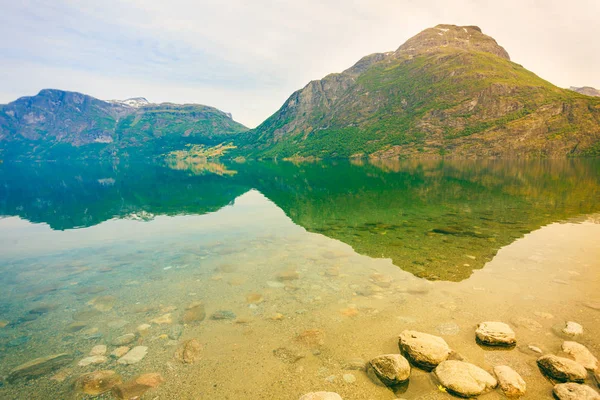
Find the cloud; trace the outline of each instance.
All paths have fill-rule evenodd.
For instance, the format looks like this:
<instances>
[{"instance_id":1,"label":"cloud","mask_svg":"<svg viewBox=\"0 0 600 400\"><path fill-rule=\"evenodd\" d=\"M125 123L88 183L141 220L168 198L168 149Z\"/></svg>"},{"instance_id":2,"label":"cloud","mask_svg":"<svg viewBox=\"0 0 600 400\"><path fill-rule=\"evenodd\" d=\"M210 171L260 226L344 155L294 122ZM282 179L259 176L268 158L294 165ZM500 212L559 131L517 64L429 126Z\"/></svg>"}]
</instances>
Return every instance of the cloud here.
<instances>
[{"instance_id":1,"label":"cloud","mask_svg":"<svg viewBox=\"0 0 600 400\"><path fill-rule=\"evenodd\" d=\"M595 19L600 13L600 1L575 0L570 2L525 0L489 1L457 0L450 5L442 0L417 1L413 0L343 0L290 2L281 0L230 1L200 0L171 0L167 2L154 0L105 0L101 2L61 0L30 0L5 4L0 19L0 102L9 102L22 95L35 94L40 88L53 87L81 91L103 99L142 95L153 101L198 102L231 111L240 121L251 126L258 124L276 110L290 94L312 80L345 69L366 54L392 50L423 29L439 23L477 24L508 50L513 59L559 86L582 85L600 85L600 55L597 51L596 38L600 36L599 25Z\"/></svg>"}]
</instances>

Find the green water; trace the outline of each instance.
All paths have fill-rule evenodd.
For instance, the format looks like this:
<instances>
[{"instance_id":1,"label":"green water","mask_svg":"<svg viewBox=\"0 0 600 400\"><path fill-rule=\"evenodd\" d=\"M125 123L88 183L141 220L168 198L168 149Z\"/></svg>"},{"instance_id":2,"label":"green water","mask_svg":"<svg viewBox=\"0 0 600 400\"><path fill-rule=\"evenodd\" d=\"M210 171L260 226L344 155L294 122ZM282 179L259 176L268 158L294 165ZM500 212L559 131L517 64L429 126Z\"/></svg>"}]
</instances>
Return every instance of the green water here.
<instances>
[{"instance_id":1,"label":"green water","mask_svg":"<svg viewBox=\"0 0 600 400\"><path fill-rule=\"evenodd\" d=\"M303 393L320 390L338 391L345 399L394 399L394 392L373 384L363 372L343 369L348 360L398 351L394 339L404 329L418 329L443 336L467 358L489 368L501 360L512 363L530 385L528 398L551 398L551 385L537 372L533 355L515 350L501 356L473 345L473 326L482 320L512 320L519 336L552 352L562 338L553 334L557 325L575 318L585 322L584 344L599 354L600 312L580 305L600 290L599 262L600 162L594 160L474 161L435 161L403 162L325 162L304 164L255 162L225 164L167 165L127 162L112 164L0 164L0 376L7 376L14 367L34 358L67 352L71 360L34 379L1 379L0 398L85 398L72 387L76 378L86 372L114 369L125 381L141 373L160 372L165 381L142 398L205 399L297 399ZM113 352L115 337L134 332L136 345L149 347L145 359L133 365L120 365L111 357L98 365L78 366L94 345L105 344ZM418 399L448 398L426 372L416 371L402 397ZM194 338L202 344L201 358L193 364L182 363L175 355L182 342ZM208 316L200 321L185 321L186 307L201 300ZM534 324L522 324L523 319L534 319L537 311L553 315ZM232 318L211 319L220 310ZM353 374L354 382L343 380L343 374ZM142 333L137 329L142 324L151 325ZM494 391L485 398L502 398ZM303 340L308 333L318 340ZM163 316L168 323L156 323Z\"/></svg>"}]
</instances>

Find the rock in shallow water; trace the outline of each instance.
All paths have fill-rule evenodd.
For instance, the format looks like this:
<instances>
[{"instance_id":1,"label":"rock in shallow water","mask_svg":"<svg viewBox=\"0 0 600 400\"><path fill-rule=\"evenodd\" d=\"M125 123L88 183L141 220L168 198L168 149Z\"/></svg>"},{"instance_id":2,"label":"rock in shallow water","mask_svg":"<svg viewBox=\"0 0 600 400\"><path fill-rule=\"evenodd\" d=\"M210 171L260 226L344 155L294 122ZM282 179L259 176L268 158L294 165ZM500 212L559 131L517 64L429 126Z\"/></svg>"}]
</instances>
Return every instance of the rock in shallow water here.
<instances>
[{"instance_id":1,"label":"rock in shallow water","mask_svg":"<svg viewBox=\"0 0 600 400\"><path fill-rule=\"evenodd\" d=\"M194 339L190 339L182 343L175 353L175 358L181 362L188 364L192 364L200 358L202 350L202 346L198 340Z\"/></svg>"},{"instance_id":2,"label":"rock in shallow water","mask_svg":"<svg viewBox=\"0 0 600 400\"><path fill-rule=\"evenodd\" d=\"M79 361L78 366L83 367L90 365L93 365L105 363L108 359L104 356L96 355L97 356L93 356L87 357Z\"/></svg>"},{"instance_id":3,"label":"rock in shallow water","mask_svg":"<svg viewBox=\"0 0 600 400\"><path fill-rule=\"evenodd\" d=\"M120 364L124 364L128 365L137 363L141 361L146 355L149 347L143 346L137 346L132 349L126 354L117 361Z\"/></svg>"},{"instance_id":4,"label":"rock in shallow water","mask_svg":"<svg viewBox=\"0 0 600 400\"><path fill-rule=\"evenodd\" d=\"M562 382L570 381L575 382L583 382L587 376L587 371L581 364L569 359L552 355L546 355L538 358L537 363L541 371L549 377Z\"/></svg>"},{"instance_id":5,"label":"rock in shallow water","mask_svg":"<svg viewBox=\"0 0 600 400\"><path fill-rule=\"evenodd\" d=\"M107 350L107 346L105 345L95 345L91 350L89 354L91 356L101 356L105 355Z\"/></svg>"},{"instance_id":6,"label":"rock in shallow water","mask_svg":"<svg viewBox=\"0 0 600 400\"><path fill-rule=\"evenodd\" d=\"M585 385L574 383L562 383L554 386L553 392L556 398L560 400L600 400L600 395L590 387Z\"/></svg>"},{"instance_id":7,"label":"rock in shallow water","mask_svg":"<svg viewBox=\"0 0 600 400\"><path fill-rule=\"evenodd\" d=\"M526 390L526 383L518 373L511 368L507 366L494 366L494 372L498 381L499 385L501 389L507 397L519 397L524 395Z\"/></svg>"},{"instance_id":8,"label":"rock in shallow water","mask_svg":"<svg viewBox=\"0 0 600 400\"><path fill-rule=\"evenodd\" d=\"M205 307L202 302L194 302L186 307L184 314L182 317L182 323L189 323L200 322L204 320L206 316Z\"/></svg>"},{"instance_id":9,"label":"rock in shallow water","mask_svg":"<svg viewBox=\"0 0 600 400\"><path fill-rule=\"evenodd\" d=\"M59 368L71 361L72 359L71 355L64 353L58 354L35 359L20 365L9 372L7 379L8 382L13 382L19 379L31 379L46 374Z\"/></svg>"},{"instance_id":10,"label":"rock in shallow water","mask_svg":"<svg viewBox=\"0 0 600 400\"><path fill-rule=\"evenodd\" d=\"M396 386L408 380L410 375L411 369L410 365L406 359L399 354L389 354L376 357L369 361L367 365L370 373L372 371L377 379L386 386Z\"/></svg>"},{"instance_id":11,"label":"rock in shallow water","mask_svg":"<svg viewBox=\"0 0 600 400\"><path fill-rule=\"evenodd\" d=\"M399 337L399 347L402 353L415 365L421 368L428 370L435 368L438 364L447 359L451 352L451 350L444 339L436 336L415 331L404 330Z\"/></svg>"},{"instance_id":12,"label":"rock in shallow water","mask_svg":"<svg viewBox=\"0 0 600 400\"><path fill-rule=\"evenodd\" d=\"M150 373L141 375L130 381L114 386L112 391L115 397L122 400L138 399L147 391L160 385L164 380L160 374L156 373Z\"/></svg>"},{"instance_id":13,"label":"rock in shallow water","mask_svg":"<svg viewBox=\"0 0 600 400\"><path fill-rule=\"evenodd\" d=\"M490 321L491 322L483 322L478 325L476 332L477 341L482 344L493 346L512 346L516 345L516 337L514 332L506 323Z\"/></svg>"},{"instance_id":14,"label":"rock in shallow water","mask_svg":"<svg viewBox=\"0 0 600 400\"><path fill-rule=\"evenodd\" d=\"M89 373L80 376L75 382L74 387L76 391L90 395L98 395L106 392L112 389L112 387L122 382L121 377L116 372L109 370L102 370Z\"/></svg>"},{"instance_id":15,"label":"rock in shallow water","mask_svg":"<svg viewBox=\"0 0 600 400\"><path fill-rule=\"evenodd\" d=\"M498 385L496 379L484 370L472 364L461 361L448 360L440 363L433 372L443 387L447 389L450 393L463 397L472 397L480 395L495 388Z\"/></svg>"},{"instance_id":16,"label":"rock in shallow water","mask_svg":"<svg viewBox=\"0 0 600 400\"><path fill-rule=\"evenodd\" d=\"M568 321L562 331L563 333L571 336L575 336L583 334L583 327L579 324L575 322L571 321Z\"/></svg>"},{"instance_id":17,"label":"rock in shallow water","mask_svg":"<svg viewBox=\"0 0 600 400\"><path fill-rule=\"evenodd\" d=\"M134 341L136 337L137 336L133 333L130 333L123 335L116 338L111 342L112 345L117 346L122 346L130 343Z\"/></svg>"},{"instance_id":18,"label":"rock in shallow water","mask_svg":"<svg viewBox=\"0 0 600 400\"><path fill-rule=\"evenodd\" d=\"M598 361L596 357L583 345L579 343L571 341L565 341L562 345L562 350L566 353L572 355L576 362L577 362L587 369L593 371L598 368Z\"/></svg>"},{"instance_id":19,"label":"rock in shallow water","mask_svg":"<svg viewBox=\"0 0 600 400\"><path fill-rule=\"evenodd\" d=\"M341 396L339 394L332 392L311 392L313 393L308 393L302 396L301 396L299 400L343 400Z\"/></svg>"},{"instance_id":20,"label":"rock in shallow water","mask_svg":"<svg viewBox=\"0 0 600 400\"><path fill-rule=\"evenodd\" d=\"M212 314L211 319L216 320L232 320L236 318L236 314L231 311L227 310L222 310L216 312Z\"/></svg>"}]
</instances>

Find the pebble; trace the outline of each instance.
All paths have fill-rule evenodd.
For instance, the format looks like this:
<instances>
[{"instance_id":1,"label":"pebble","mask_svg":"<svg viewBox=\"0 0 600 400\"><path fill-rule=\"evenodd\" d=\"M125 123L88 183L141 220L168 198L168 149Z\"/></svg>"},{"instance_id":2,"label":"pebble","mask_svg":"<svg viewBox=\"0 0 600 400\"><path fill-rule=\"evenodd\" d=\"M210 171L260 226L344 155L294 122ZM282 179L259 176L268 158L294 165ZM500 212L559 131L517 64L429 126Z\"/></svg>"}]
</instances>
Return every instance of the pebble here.
<instances>
[{"instance_id":1,"label":"pebble","mask_svg":"<svg viewBox=\"0 0 600 400\"><path fill-rule=\"evenodd\" d=\"M232 320L236 318L236 314L231 311L227 310L221 310L216 312L211 315L211 319L216 320Z\"/></svg>"},{"instance_id":2,"label":"pebble","mask_svg":"<svg viewBox=\"0 0 600 400\"><path fill-rule=\"evenodd\" d=\"M347 373L345 374L343 374L343 380L347 383L351 383L349 384L356 382L356 378L353 374Z\"/></svg>"},{"instance_id":3,"label":"pebble","mask_svg":"<svg viewBox=\"0 0 600 400\"><path fill-rule=\"evenodd\" d=\"M86 394L96 396L111 390L114 386L122 382L120 375L113 371L109 370L102 370L81 375L74 383L74 387L76 391Z\"/></svg>"},{"instance_id":4,"label":"pebble","mask_svg":"<svg viewBox=\"0 0 600 400\"><path fill-rule=\"evenodd\" d=\"M107 346L105 345L95 345L91 350L89 354L91 356L102 356L106 354L107 350Z\"/></svg>"},{"instance_id":5,"label":"pebble","mask_svg":"<svg viewBox=\"0 0 600 400\"><path fill-rule=\"evenodd\" d=\"M172 324L172 317L170 313L168 313L156 318L155 318L149 321L152 323L160 325L163 324Z\"/></svg>"},{"instance_id":6,"label":"pebble","mask_svg":"<svg viewBox=\"0 0 600 400\"><path fill-rule=\"evenodd\" d=\"M22 378L27 379L31 379L46 374L55 370L70 362L72 359L71 355L64 353L60 353L32 360L18 366L10 371L6 379L10 383Z\"/></svg>"},{"instance_id":7,"label":"pebble","mask_svg":"<svg viewBox=\"0 0 600 400\"><path fill-rule=\"evenodd\" d=\"M267 286L268 286L272 288L284 288L285 286L285 284L281 282L272 281L268 281L266 282Z\"/></svg>"},{"instance_id":8,"label":"pebble","mask_svg":"<svg viewBox=\"0 0 600 400\"><path fill-rule=\"evenodd\" d=\"M111 343L112 345L117 346L122 346L131 343L135 340L136 336L134 333L128 333L126 334L118 337L114 339Z\"/></svg>"},{"instance_id":9,"label":"pebble","mask_svg":"<svg viewBox=\"0 0 600 400\"><path fill-rule=\"evenodd\" d=\"M173 325L169 331L168 337L173 340L178 340L182 335L184 330L184 326L180 324L175 324L177 325Z\"/></svg>"},{"instance_id":10,"label":"pebble","mask_svg":"<svg viewBox=\"0 0 600 400\"><path fill-rule=\"evenodd\" d=\"M142 336L146 336L144 335L148 334L148 331L151 327L151 325L146 323L139 325L136 329L136 331Z\"/></svg>"},{"instance_id":11,"label":"pebble","mask_svg":"<svg viewBox=\"0 0 600 400\"><path fill-rule=\"evenodd\" d=\"M117 361L120 364L124 364L128 365L137 363L141 361L146 355L149 347L143 346L137 346L132 349L126 354Z\"/></svg>"},{"instance_id":12,"label":"pebble","mask_svg":"<svg viewBox=\"0 0 600 400\"><path fill-rule=\"evenodd\" d=\"M386 386L395 386L408 380L410 375L411 369L409 362L401 354L385 354L371 359L367 365L367 374L371 377L375 376L377 380L378 380Z\"/></svg>"},{"instance_id":13,"label":"pebble","mask_svg":"<svg viewBox=\"0 0 600 400\"><path fill-rule=\"evenodd\" d=\"M78 366L83 367L90 365L94 365L101 364L107 362L107 358L104 356L91 356L85 358L80 361L79 360Z\"/></svg>"},{"instance_id":14,"label":"pebble","mask_svg":"<svg viewBox=\"0 0 600 400\"><path fill-rule=\"evenodd\" d=\"M182 343L175 353L175 358L179 361L186 364L192 364L200 358L201 354L203 348L200 342L196 339L191 339Z\"/></svg>"},{"instance_id":15,"label":"pebble","mask_svg":"<svg viewBox=\"0 0 600 400\"><path fill-rule=\"evenodd\" d=\"M350 359L345 362L342 367L342 369L347 370L355 370L364 371L366 367L366 363L363 359L357 358L353 358L355 359Z\"/></svg>"},{"instance_id":16,"label":"pebble","mask_svg":"<svg viewBox=\"0 0 600 400\"><path fill-rule=\"evenodd\" d=\"M130 348L126 346L122 346L117 348L109 355L114 358L119 358L126 354L128 351L129 353Z\"/></svg>"},{"instance_id":17,"label":"pebble","mask_svg":"<svg viewBox=\"0 0 600 400\"><path fill-rule=\"evenodd\" d=\"M204 320L206 316L205 307L202 302L194 302L186 307L184 314L181 321L184 323L189 323L200 322Z\"/></svg>"}]
</instances>

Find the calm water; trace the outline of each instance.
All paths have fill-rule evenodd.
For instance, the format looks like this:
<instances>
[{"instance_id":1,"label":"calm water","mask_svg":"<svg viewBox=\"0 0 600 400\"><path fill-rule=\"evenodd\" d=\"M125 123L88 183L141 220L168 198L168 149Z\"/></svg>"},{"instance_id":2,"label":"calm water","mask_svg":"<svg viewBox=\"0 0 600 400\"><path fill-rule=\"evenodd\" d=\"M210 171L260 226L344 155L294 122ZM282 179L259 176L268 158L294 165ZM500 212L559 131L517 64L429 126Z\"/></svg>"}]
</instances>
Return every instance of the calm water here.
<instances>
[{"instance_id":1,"label":"calm water","mask_svg":"<svg viewBox=\"0 0 600 400\"><path fill-rule=\"evenodd\" d=\"M72 387L76 378L89 371L114 370L126 381L142 373L159 372L166 381L143 396L148 399L295 399L304 393L319 390L337 391L345 399L448 399L427 372L414 370L402 394L374 385L362 371L348 368L351 360L398 352L397 335L406 328L439 335L469 361L489 370L495 365L510 365L526 379L529 399L551 398L552 384L540 375L530 344L556 354L564 338L559 334L566 320L583 324L585 332L578 340L600 356L600 311L588 306L600 298L600 162L581 160L500 162L446 161L293 164L289 162L191 165L107 164L0 164L0 334L0 378L27 360L67 352L73 359L34 379L0 380L0 399L87 398ZM490 351L475 344L474 325L487 319L508 322L517 332L518 347L509 351ZM117 348L115 338L133 332L136 339L126 346L148 346L147 356L134 365L121 365L108 355ZM201 345L195 363L184 363L175 354L187 339L196 339ZM78 366L95 345L107 344L107 360L97 365ZM197 303L202 302L207 318L188 316L199 310ZM503 399L497 391L481 398Z\"/></svg>"}]
</instances>

